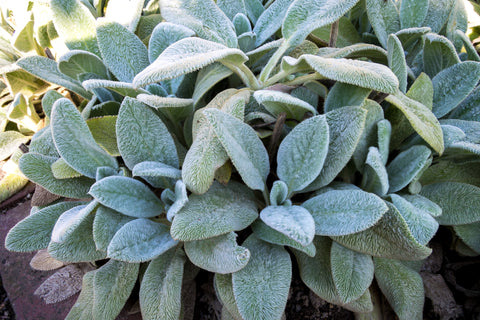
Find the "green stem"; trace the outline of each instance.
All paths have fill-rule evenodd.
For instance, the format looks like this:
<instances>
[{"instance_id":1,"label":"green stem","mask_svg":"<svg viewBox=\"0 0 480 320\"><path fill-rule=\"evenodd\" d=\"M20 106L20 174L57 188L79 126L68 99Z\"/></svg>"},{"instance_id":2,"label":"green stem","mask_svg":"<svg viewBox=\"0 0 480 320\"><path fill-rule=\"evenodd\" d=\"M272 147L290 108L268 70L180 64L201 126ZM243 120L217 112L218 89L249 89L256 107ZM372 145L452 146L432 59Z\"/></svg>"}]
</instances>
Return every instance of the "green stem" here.
<instances>
[{"instance_id":1,"label":"green stem","mask_svg":"<svg viewBox=\"0 0 480 320\"><path fill-rule=\"evenodd\" d=\"M256 78L252 71L246 66L243 63L239 65L235 65L227 62L222 62L222 63L240 77L240 78L245 85L250 88L254 90L258 90L262 88L261 84L259 82Z\"/></svg>"},{"instance_id":2,"label":"green stem","mask_svg":"<svg viewBox=\"0 0 480 320\"><path fill-rule=\"evenodd\" d=\"M263 195L265 203L265 206L269 206L270 204L270 198L269 193L266 187L266 185L263 191Z\"/></svg>"},{"instance_id":3,"label":"green stem","mask_svg":"<svg viewBox=\"0 0 480 320\"><path fill-rule=\"evenodd\" d=\"M313 74L309 74L302 76L298 77L291 81L284 83L286 85L293 86L302 84L308 81L319 80L324 79L324 77L317 73L311 73Z\"/></svg>"},{"instance_id":4,"label":"green stem","mask_svg":"<svg viewBox=\"0 0 480 320\"><path fill-rule=\"evenodd\" d=\"M272 71L275 67L284 54L289 48L290 46L288 42L284 41L277 50L272 56L262 71L259 76L259 80L261 83L266 82Z\"/></svg>"},{"instance_id":5,"label":"green stem","mask_svg":"<svg viewBox=\"0 0 480 320\"><path fill-rule=\"evenodd\" d=\"M289 75L293 73L289 72L287 72L283 70L273 76L268 79L268 80L264 82L264 87L268 87L277 83L289 76Z\"/></svg>"}]
</instances>

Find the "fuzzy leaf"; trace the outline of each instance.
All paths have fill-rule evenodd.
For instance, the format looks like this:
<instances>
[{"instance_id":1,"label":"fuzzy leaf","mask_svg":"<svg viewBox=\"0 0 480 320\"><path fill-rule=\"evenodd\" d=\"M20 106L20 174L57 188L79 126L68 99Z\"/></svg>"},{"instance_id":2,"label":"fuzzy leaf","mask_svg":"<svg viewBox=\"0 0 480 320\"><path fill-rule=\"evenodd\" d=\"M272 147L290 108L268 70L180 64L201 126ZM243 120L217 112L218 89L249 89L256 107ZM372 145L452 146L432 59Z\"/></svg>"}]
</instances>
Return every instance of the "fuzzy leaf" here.
<instances>
[{"instance_id":1,"label":"fuzzy leaf","mask_svg":"<svg viewBox=\"0 0 480 320\"><path fill-rule=\"evenodd\" d=\"M389 194L390 198L397 209L404 219L412 233L415 238L420 244L425 245L431 240L437 231L439 226L438 222L428 213L418 209L411 203L402 197L398 195L394 194Z\"/></svg>"},{"instance_id":2,"label":"fuzzy leaf","mask_svg":"<svg viewBox=\"0 0 480 320\"><path fill-rule=\"evenodd\" d=\"M480 187L480 170L478 170L480 162L473 160L471 161L462 162L454 161L441 161L429 167L422 175L419 181L425 185L440 182L455 182L466 183Z\"/></svg>"},{"instance_id":3,"label":"fuzzy leaf","mask_svg":"<svg viewBox=\"0 0 480 320\"><path fill-rule=\"evenodd\" d=\"M251 127L234 117L217 109L208 109L204 112L206 117L212 126L218 138L244 181L251 189L260 190L264 190L267 176L270 170L268 154L263 144Z\"/></svg>"},{"instance_id":4,"label":"fuzzy leaf","mask_svg":"<svg viewBox=\"0 0 480 320\"><path fill-rule=\"evenodd\" d=\"M423 62L425 73L429 75L432 78L436 76L439 72L460 62L460 60L458 56L455 48L453 44L446 38L436 34L430 33L425 36L425 41L423 55Z\"/></svg>"},{"instance_id":5,"label":"fuzzy leaf","mask_svg":"<svg viewBox=\"0 0 480 320\"><path fill-rule=\"evenodd\" d=\"M371 300L366 303L360 304L354 301L347 305L342 300L337 291L332 274L331 255L332 240L326 237L315 237L314 243L318 253L313 257L307 257L306 255L296 252L295 255L299 266L301 279L313 292L321 298L331 303L337 304L356 312L370 312L373 308ZM362 297L357 300L362 300Z\"/></svg>"},{"instance_id":6,"label":"fuzzy leaf","mask_svg":"<svg viewBox=\"0 0 480 320\"><path fill-rule=\"evenodd\" d=\"M250 251L244 247L238 246L236 241L237 235L233 232L232 232L216 237L197 241L185 242L184 245L185 252L192 263L205 270L216 273L224 274L236 272L246 266L250 258Z\"/></svg>"},{"instance_id":7,"label":"fuzzy leaf","mask_svg":"<svg viewBox=\"0 0 480 320\"><path fill-rule=\"evenodd\" d=\"M277 176L286 183L290 192L298 191L303 189L311 183L319 174L322 169L328 150L329 134L329 130L325 115L321 115L307 119L299 124L284 138L279 147L277 155Z\"/></svg>"},{"instance_id":8,"label":"fuzzy leaf","mask_svg":"<svg viewBox=\"0 0 480 320\"><path fill-rule=\"evenodd\" d=\"M455 108L475 87L476 83L480 80L480 63L472 61L461 62L443 70L435 76L432 80L434 88L433 112L437 118L443 117L445 115Z\"/></svg>"},{"instance_id":9,"label":"fuzzy leaf","mask_svg":"<svg viewBox=\"0 0 480 320\"><path fill-rule=\"evenodd\" d=\"M389 184L387 171L384 164L382 156L379 151L376 147L370 147L367 156L365 163L364 172L362 183L362 189L376 194L380 196L385 196L389 189Z\"/></svg>"},{"instance_id":10,"label":"fuzzy leaf","mask_svg":"<svg viewBox=\"0 0 480 320\"><path fill-rule=\"evenodd\" d=\"M5 242L5 246L8 250L18 252L31 252L42 249L47 248L52 232L54 225L62 213L84 203L82 202L62 202L44 208L32 215L30 215L15 225L8 233Z\"/></svg>"},{"instance_id":11,"label":"fuzzy leaf","mask_svg":"<svg viewBox=\"0 0 480 320\"><path fill-rule=\"evenodd\" d=\"M228 155L217 137L213 128L205 117L204 111L210 108L218 108L243 120L245 105L250 95L247 91L238 91L234 89L230 89L220 93L204 108L198 110L194 115L192 128L193 134L193 143L187 153L182 168L182 178L187 187L193 192L199 194L205 193L213 182L216 170L224 165L228 159Z\"/></svg>"},{"instance_id":12,"label":"fuzzy leaf","mask_svg":"<svg viewBox=\"0 0 480 320\"><path fill-rule=\"evenodd\" d=\"M174 43L182 39L196 35L195 32L191 29L181 25L168 22L160 22L154 29L150 37L148 48L148 54L150 62L155 61L160 54L169 46Z\"/></svg>"},{"instance_id":13,"label":"fuzzy leaf","mask_svg":"<svg viewBox=\"0 0 480 320\"><path fill-rule=\"evenodd\" d=\"M413 195L402 195L402 197L412 204L414 207L423 213L423 212L427 213L433 217L437 217L441 215L442 213L442 209L434 202L430 200L429 199L417 194Z\"/></svg>"},{"instance_id":14,"label":"fuzzy leaf","mask_svg":"<svg viewBox=\"0 0 480 320\"><path fill-rule=\"evenodd\" d=\"M480 203L480 188L469 184L456 182L440 182L438 183L430 184L423 187L420 194L434 202L442 208L442 215L435 219L442 225L461 225L476 222L480 220L480 212L476 209Z\"/></svg>"},{"instance_id":15,"label":"fuzzy leaf","mask_svg":"<svg viewBox=\"0 0 480 320\"><path fill-rule=\"evenodd\" d=\"M46 118L50 119L51 115L51 111L53 107L53 104L59 99L65 97L58 92L54 90L48 90L44 95L42 99L42 108L44 112Z\"/></svg>"},{"instance_id":16,"label":"fuzzy leaf","mask_svg":"<svg viewBox=\"0 0 480 320\"><path fill-rule=\"evenodd\" d=\"M388 56L388 64L389 66L397 77L399 81L399 90L406 93L407 85L407 64L405 58L405 53L402 46L401 42L395 34L392 34L388 36L387 44Z\"/></svg>"},{"instance_id":17,"label":"fuzzy leaf","mask_svg":"<svg viewBox=\"0 0 480 320\"><path fill-rule=\"evenodd\" d=\"M126 97L121 106L116 124L118 145L121 154L127 166L131 169L138 163L146 161L152 161L161 162L174 167L178 168L178 160L177 151L173 140L167 128L156 114L147 106L135 99Z\"/></svg>"},{"instance_id":18,"label":"fuzzy leaf","mask_svg":"<svg viewBox=\"0 0 480 320\"><path fill-rule=\"evenodd\" d=\"M345 47L362 42L362 40L353 24L350 19L343 15L338 21L338 30L337 39L335 45L337 48L341 48ZM328 43L330 39L331 24L329 24L313 31L310 36L318 38L324 42Z\"/></svg>"},{"instance_id":19,"label":"fuzzy leaf","mask_svg":"<svg viewBox=\"0 0 480 320\"><path fill-rule=\"evenodd\" d=\"M53 175L51 168L52 164L56 162L59 158L52 157L30 152L22 156L19 163L19 166L23 174L30 180L40 185L52 193L58 195L71 198L80 199L88 197L88 191L90 187L95 181L95 180L82 176L77 178L67 179L56 179Z\"/></svg>"},{"instance_id":20,"label":"fuzzy leaf","mask_svg":"<svg viewBox=\"0 0 480 320\"><path fill-rule=\"evenodd\" d=\"M422 279L419 274L399 261L381 258L374 258L375 272L375 277L382 292L386 297L390 305L398 316L400 320L419 320L423 319L424 291Z\"/></svg>"},{"instance_id":21,"label":"fuzzy leaf","mask_svg":"<svg viewBox=\"0 0 480 320\"><path fill-rule=\"evenodd\" d=\"M4 132L0 132L0 161L4 160L10 157L18 148L22 143L27 143L31 138L26 136L16 131L6 131Z\"/></svg>"},{"instance_id":22,"label":"fuzzy leaf","mask_svg":"<svg viewBox=\"0 0 480 320\"><path fill-rule=\"evenodd\" d=\"M254 233L258 238L262 240L272 244L276 244L282 246L288 246L296 249L303 252L311 257L315 256L316 251L313 242L306 246L303 246L298 242L288 237L284 234L269 227L264 223L257 219L251 226Z\"/></svg>"},{"instance_id":23,"label":"fuzzy leaf","mask_svg":"<svg viewBox=\"0 0 480 320\"><path fill-rule=\"evenodd\" d=\"M371 62L339 58L326 58L308 54L304 54L298 60L290 57L284 57L282 65L283 68L300 68L306 64L319 74L328 79L350 84L365 88L387 93L395 93L398 89L399 83L397 77L390 69L383 65Z\"/></svg>"},{"instance_id":24,"label":"fuzzy leaf","mask_svg":"<svg viewBox=\"0 0 480 320\"><path fill-rule=\"evenodd\" d=\"M139 176L143 178L155 187L164 187L170 185L169 178L172 179L177 180L181 179L181 170L171 166L164 164L160 162L149 161L145 161L139 163L134 166L132 172L133 176Z\"/></svg>"},{"instance_id":25,"label":"fuzzy leaf","mask_svg":"<svg viewBox=\"0 0 480 320\"><path fill-rule=\"evenodd\" d=\"M96 212L94 221L93 226L93 234L95 243L97 249L106 252L108 247L116 232L127 223L135 219L134 218L122 214L112 209L100 205Z\"/></svg>"},{"instance_id":26,"label":"fuzzy leaf","mask_svg":"<svg viewBox=\"0 0 480 320\"><path fill-rule=\"evenodd\" d=\"M320 174L305 190L315 190L327 185L335 179L339 172L343 169L350 159L355 149L364 129L365 122L367 111L359 107L345 107L331 111L326 114L326 118L329 129L329 135L330 139L327 156Z\"/></svg>"},{"instance_id":27,"label":"fuzzy leaf","mask_svg":"<svg viewBox=\"0 0 480 320\"><path fill-rule=\"evenodd\" d=\"M118 168L117 161L97 145L85 121L72 102L67 99L59 99L54 104L51 117L52 134L57 150L67 164L77 171L88 177L95 178L97 167L107 166L115 168Z\"/></svg>"},{"instance_id":28,"label":"fuzzy leaf","mask_svg":"<svg viewBox=\"0 0 480 320\"><path fill-rule=\"evenodd\" d=\"M149 263L141 282L139 295L142 318L146 320L167 319L179 319L181 311L181 294L183 274L184 270L185 256L181 250L171 249Z\"/></svg>"},{"instance_id":29,"label":"fuzzy leaf","mask_svg":"<svg viewBox=\"0 0 480 320\"><path fill-rule=\"evenodd\" d=\"M188 99L169 97L160 97L156 95L139 94L137 97L138 100L158 110L169 118L174 119L171 121L182 121L193 113L194 108L192 99Z\"/></svg>"},{"instance_id":30,"label":"fuzzy leaf","mask_svg":"<svg viewBox=\"0 0 480 320\"><path fill-rule=\"evenodd\" d=\"M254 92L254 97L258 103L262 104L272 115L276 117L283 112L287 113L286 114L287 118L293 118L299 121L303 120L306 113L309 112L315 115L318 113L313 106L306 102L289 94L278 91L270 90L259 90Z\"/></svg>"},{"instance_id":31,"label":"fuzzy leaf","mask_svg":"<svg viewBox=\"0 0 480 320\"><path fill-rule=\"evenodd\" d=\"M81 50L71 50L65 54L60 57L58 61L58 69L63 73L73 79L80 80L79 75L89 73L94 74L103 79L108 79L108 73L107 69L100 58L96 55L90 52Z\"/></svg>"},{"instance_id":32,"label":"fuzzy leaf","mask_svg":"<svg viewBox=\"0 0 480 320\"><path fill-rule=\"evenodd\" d=\"M119 176L109 176L95 183L91 188L89 192L97 201L106 206L129 216L140 218L150 218L161 214L164 210L163 204L158 198L146 185L139 181L131 178Z\"/></svg>"},{"instance_id":33,"label":"fuzzy leaf","mask_svg":"<svg viewBox=\"0 0 480 320\"><path fill-rule=\"evenodd\" d=\"M324 108L325 112L327 112L347 106L359 106L363 104L365 100L368 96L372 90L340 82L336 82L332 87L328 93L325 103Z\"/></svg>"},{"instance_id":34,"label":"fuzzy leaf","mask_svg":"<svg viewBox=\"0 0 480 320\"><path fill-rule=\"evenodd\" d=\"M218 274L218 273L214 275L214 286L216 294L223 306L228 312L232 320L236 320L243 319L239 312L235 299L233 290L232 275L230 274ZM224 313L222 309L222 320L224 320Z\"/></svg>"},{"instance_id":35,"label":"fuzzy leaf","mask_svg":"<svg viewBox=\"0 0 480 320\"><path fill-rule=\"evenodd\" d=\"M137 36L119 23L108 21L100 18L97 23L97 35L99 47L102 54L104 63L115 76L119 80L123 82L132 82L133 78L144 69L149 66L148 51L146 47Z\"/></svg>"},{"instance_id":36,"label":"fuzzy leaf","mask_svg":"<svg viewBox=\"0 0 480 320\"><path fill-rule=\"evenodd\" d=\"M135 32L139 23L145 0L109 0L106 7L105 16L108 20L117 22L132 32ZM126 10L127 7L130 10Z\"/></svg>"},{"instance_id":37,"label":"fuzzy leaf","mask_svg":"<svg viewBox=\"0 0 480 320\"><path fill-rule=\"evenodd\" d=\"M353 159L357 168L362 171L365 161L369 151L369 146L373 146L376 142L380 140L380 135L378 135L378 131L377 127L383 118L383 110L381 106L376 102L372 100L366 99L362 105L362 108L366 110L367 112L364 129L358 143L355 151L353 155ZM359 88L357 87L351 87L354 88ZM388 143L390 140L388 138ZM388 148L385 149L388 151Z\"/></svg>"},{"instance_id":38,"label":"fuzzy leaf","mask_svg":"<svg viewBox=\"0 0 480 320\"><path fill-rule=\"evenodd\" d=\"M461 238L464 243L472 249L478 254L480 253L480 237L478 236L480 233L480 221L463 225L457 225L453 227L457 235Z\"/></svg>"},{"instance_id":39,"label":"fuzzy leaf","mask_svg":"<svg viewBox=\"0 0 480 320\"><path fill-rule=\"evenodd\" d=\"M171 238L168 227L163 224L154 222L148 219L140 218L131 221L122 226L115 234L108 247L107 251L110 258L131 263L143 262L151 260L159 256L177 244L177 242Z\"/></svg>"},{"instance_id":40,"label":"fuzzy leaf","mask_svg":"<svg viewBox=\"0 0 480 320\"><path fill-rule=\"evenodd\" d=\"M399 18L400 18L401 29L411 28L418 27L422 26L427 14L428 8L428 0L406 0L401 2L400 9L400 14Z\"/></svg>"},{"instance_id":41,"label":"fuzzy leaf","mask_svg":"<svg viewBox=\"0 0 480 320\"><path fill-rule=\"evenodd\" d=\"M52 232L52 237L48 247L49 254L55 259L66 262L85 262L105 259L106 253L97 250L93 238L92 228L94 217L93 210L96 205L94 201L87 206L77 206L65 212L60 216L55 225Z\"/></svg>"},{"instance_id":42,"label":"fuzzy leaf","mask_svg":"<svg viewBox=\"0 0 480 320\"><path fill-rule=\"evenodd\" d=\"M330 254L331 273L335 287L340 298L343 303L349 303L358 299L361 297L371 284L374 276L374 267L372 259L370 256L354 251L348 249L333 241Z\"/></svg>"},{"instance_id":43,"label":"fuzzy leaf","mask_svg":"<svg viewBox=\"0 0 480 320\"><path fill-rule=\"evenodd\" d=\"M326 235L331 236L346 235L365 230L375 225L382 217L386 213L388 209L383 200L373 194L358 190L332 190L314 197L303 203L303 205L312 215L315 221L315 233L318 235Z\"/></svg>"},{"instance_id":44,"label":"fuzzy leaf","mask_svg":"<svg viewBox=\"0 0 480 320\"><path fill-rule=\"evenodd\" d=\"M94 295L93 286L95 274L95 271L90 271L83 276L81 293L75 303L66 317L65 320L85 320L93 318L93 313Z\"/></svg>"},{"instance_id":45,"label":"fuzzy leaf","mask_svg":"<svg viewBox=\"0 0 480 320\"><path fill-rule=\"evenodd\" d=\"M416 145L400 153L391 161L387 167L388 176L390 187L389 192L391 193L399 191L409 184L424 168L425 166L429 164L429 159L431 155L430 149L424 146Z\"/></svg>"},{"instance_id":46,"label":"fuzzy leaf","mask_svg":"<svg viewBox=\"0 0 480 320\"><path fill-rule=\"evenodd\" d=\"M252 319L257 318L266 319L280 319L282 315L286 305L292 274L292 267L290 257L285 249L278 246L269 244L262 241L251 235L243 244L251 253L251 257L247 266L232 275L233 289L239 312L244 319Z\"/></svg>"},{"instance_id":47,"label":"fuzzy leaf","mask_svg":"<svg viewBox=\"0 0 480 320\"><path fill-rule=\"evenodd\" d=\"M53 163L51 167L53 176L57 179L65 179L79 177L83 175L79 173L68 165L63 159L64 158L59 158L58 160Z\"/></svg>"},{"instance_id":48,"label":"fuzzy leaf","mask_svg":"<svg viewBox=\"0 0 480 320\"><path fill-rule=\"evenodd\" d=\"M339 2L332 0L323 0L319 1L309 0L295 0L288 8L282 27L282 34L292 47L299 45L312 31L325 25L333 23L349 11L359 0L348 0Z\"/></svg>"},{"instance_id":49,"label":"fuzzy leaf","mask_svg":"<svg viewBox=\"0 0 480 320\"><path fill-rule=\"evenodd\" d=\"M60 72L57 67L57 63L53 60L49 59L45 57L37 56L31 56L20 59L15 63L26 71L41 79L64 87L78 94L86 99L92 99L92 94L87 91L82 87L81 83L76 80L69 77Z\"/></svg>"},{"instance_id":50,"label":"fuzzy leaf","mask_svg":"<svg viewBox=\"0 0 480 320\"><path fill-rule=\"evenodd\" d=\"M359 233L336 237L331 237L337 242L350 249L377 257L383 257L392 259L411 260L419 260L427 257L431 253L431 249L421 245L414 238L405 221L398 211L393 205L386 202L389 209L378 222L375 226Z\"/></svg>"},{"instance_id":51,"label":"fuzzy leaf","mask_svg":"<svg viewBox=\"0 0 480 320\"><path fill-rule=\"evenodd\" d=\"M394 1L390 0L367 0L365 4L367 9L368 19L373 28L373 29L378 40L384 48L387 48L388 36L393 33L395 33L401 29L400 23L400 19L398 10Z\"/></svg>"},{"instance_id":52,"label":"fuzzy leaf","mask_svg":"<svg viewBox=\"0 0 480 320\"><path fill-rule=\"evenodd\" d=\"M81 268L74 264L70 264L54 273L35 290L34 295L41 297L46 304L53 304L64 300L79 292L82 288L82 278L84 273Z\"/></svg>"},{"instance_id":53,"label":"fuzzy leaf","mask_svg":"<svg viewBox=\"0 0 480 320\"><path fill-rule=\"evenodd\" d=\"M282 233L303 246L309 245L312 241L315 235L315 223L311 214L305 209L299 206L268 206L261 211L260 216L263 222L273 229Z\"/></svg>"},{"instance_id":54,"label":"fuzzy leaf","mask_svg":"<svg viewBox=\"0 0 480 320\"><path fill-rule=\"evenodd\" d=\"M253 31L256 35L255 47L259 47L261 45L266 41L279 30L282 25L284 19L287 11L293 0L279 0L273 2L260 16L255 24Z\"/></svg>"},{"instance_id":55,"label":"fuzzy leaf","mask_svg":"<svg viewBox=\"0 0 480 320\"><path fill-rule=\"evenodd\" d=\"M105 320L116 318L123 308L135 285L139 269L139 264L128 263L112 260L110 260L95 272L93 284L93 296L94 296L92 312L92 319Z\"/></svg>"},{"instance_id":56,"label":"fuzzy leaf","mask_svg":"<svg viewBox=\"0 0 480 320\"><path fill-rule=\"evenodd\" d=\"M110 155L115 157L121 155L118 149L116 133L116 128L117 116L101 116L103 117L98 117L87 119L86 122L91 133L96 143L100 146Z\"/></svg>"},{"instance_id":57,"label":"fuzzy leaf","mask_svg":"<svg viewBox=\"0 0 480 320\"><path fill-rule=\"evenodd\" d=\"M288 187L285 182L281 181L282 180L278 180L274 182L270 191L270 202L272 206L282 205L287 200L288 194Z\"/></svg>"},{"instance_id":58,"label":"fuzzy leaf","mask_svg":"<svg viewBox=\"0 0 480 320\"><path fill-rule=\"evenodd\" d=\"M403 113L417 133L436 151L440 154L442 154L444 150L443 136L439 122L435 116L425 105L410 98L398 91L395 95L388 95L385 100L391 103Z\"/></svg>"},{"instance_id":59,"label":"fuzzy leaf","mask_svg":"<svg viewBox=\"0 0 480 320\"><path fill-rule=\"evenodd\" d=\"M95 19L84 4L80 1L76 0L52 0L50 3L50 7L52 11L52 16L55 29L58 34L70 50L83 50L91 52L99 57L101 57L96 38L95 23Z\"/></svg>"},{"instance_id":60,"label":"fuzzy leaf","mask_svg":"<svg viewBox=\"0 0 480 320\"><path fill-rule=\"evenodd\" d=\"M207 40L217 42L231 48L237 48L237 40L233 24L228 18L212 0L205 0L200 2L191 0L176 0L172 1L160 1L160 10L163 18L167 21L183 25L193 30L198 36Z\"/></svg>"},{"instance_id":61,"label":"fuzzy leaf","mask_svg":"<svg viewBox=\"0 0 480 320\"><path fill-rule=\"evenodd\" d=\"M200 69L196 80L194 92L192 96L192 100L194 101L194 104L197 104L204 95L216 84L220 81L228 77L233 73L231 70L220 63L214 63L209 65L204 68Z\"/></svg>"},{"instance_id":62,"label":"fuzzy leaf","mask_svg":"<svg viewBox=\"0 0 480 320\"><path fill-rule=\"evenodd\" d=\"M214 237L234 231L242 230L251 224L258 216L256 205L253 195L249 189L238 183L230 182L226 187L215 182L206 193L202 195L191 195L188 202L175 216L171 228L172 237L184 241L189 241L206 239ZM215 228L210 227L214 224Z\"/></svg>"},{"instance_id":63,"label":"fuzzy leaf","mask_svg":"<svg viewBox=\"0 0 480 320\"><path fill-rule=\"evenodd\" d=\"M163 51L154 62L134 78L133 83L135 87L144 86L148 84L170 79L195 71L215 62L218 62L229 65L237 66L248 60L247 56L239 49L229 48L221 44L209 41L199 38L186 38L176 42Z\"/></svg>"},{"instance_id":64,"label":"fuzzy leaf","mask_svg":"<svg viewBox=\"0 0 480 320\"><path fill-rule=\"evenodd\" d=\"M127 82L113 81L109 80L95 79L90 79L82 82L83 87L87 90L92 91L92 92L99 88L103 88L108 89L117 93L123 96L133 97L134 99L138 95L143 93L147 93L149 92L141 88L135 89L131 83Z\"/></svg>"}]
</instances>

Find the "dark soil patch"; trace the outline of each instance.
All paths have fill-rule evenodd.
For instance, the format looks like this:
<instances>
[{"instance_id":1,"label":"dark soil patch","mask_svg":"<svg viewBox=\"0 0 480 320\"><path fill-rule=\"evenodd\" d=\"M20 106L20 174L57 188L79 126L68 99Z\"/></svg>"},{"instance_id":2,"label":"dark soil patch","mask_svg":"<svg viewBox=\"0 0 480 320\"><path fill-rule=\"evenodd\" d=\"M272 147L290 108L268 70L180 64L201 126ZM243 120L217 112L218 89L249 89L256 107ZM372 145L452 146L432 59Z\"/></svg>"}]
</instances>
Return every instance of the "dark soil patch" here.
<instances>
[{"instance_id":1,"label":"dark soil patch","mask_svg":"<svg viewBox=\"0 0 480 320\"><path fill-rule=\"evenodd\" d=\"M3 284L0 277L0 320L13 320L15 319L15 315L14 313L8 297L3 287Z\"/></svg>"}]
</instances>

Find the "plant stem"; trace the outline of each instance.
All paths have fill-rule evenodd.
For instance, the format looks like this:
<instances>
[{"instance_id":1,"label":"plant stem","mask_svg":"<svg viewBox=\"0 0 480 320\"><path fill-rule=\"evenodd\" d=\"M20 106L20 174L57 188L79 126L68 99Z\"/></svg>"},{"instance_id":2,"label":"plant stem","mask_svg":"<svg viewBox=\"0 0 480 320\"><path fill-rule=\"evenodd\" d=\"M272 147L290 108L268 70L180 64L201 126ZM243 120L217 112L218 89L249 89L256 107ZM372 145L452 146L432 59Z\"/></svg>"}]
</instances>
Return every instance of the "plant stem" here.
<instances>
[{"instance_id":1,"label":"plant stem","mask_svg":"<svg viewBox=\"0 0 480 320\"><path fill-rule=\"evenodd\" d=\"M282 70L264 82L264 87L268 87L277 83L284 79L292 73L288 72Z\"/></svg>"},{"instance_id":2,"label":"plant stem","mask_svg":"<svg viewBox=\"0 0 480 320\"><path fill-rule=\"evenodd\" d=\"M270 204L270 198L268 190L266 186L265 187L263 191L262 191L265 203L265 206L269 206Z\"/></svg>"},{"instance_id":3,"label":"plant stem","mask_svg":"<svg viewBox=\"0 0 480 320\"><path fill-rule=\"evenodd\" d=\"M261 84L259 82L251 70L246 66L243 63L239 65L235 65L227 62L222 62L222 63L240 77L240 78L245 85L250 88L254 90L258 90L262 88Z\"/></svg>"},{"instance_id":4,"label":"plant stem","mask_svg":"<svg viewBox=\"0 0 480 320\"><path fill-rule=\"evenodd\" d=\"M336 20L331 26L329 43L329 47L335 47L338 36L339 26L339 20Z\"/></svg>"},{"instance_id":5,"label":"plant stem","mask_svg":"<svg viewBox=\"0 0 480 320\"><path fill-rule=\"evenodd\" d=\"M289 48L290 46L288 42L283 42L277 50L269 60L268 62L262 71L259 76L259 81L262 83L266 81L277 64L284 54Z\"/></svg>"},{"instance_id":6,"label":"plant stem","mask_svg":"<svg viewBox=\"0 0 480 320\"><path fill-rule=\"evenodd\" d=\"M291 81L284 83L286 85L293 86L297 85L302 84L308 81L319 80L323 79L325 78L321 75L317 73L311 73L313 74L309 74L302 76L300 76Z\"/></svg>"}]
</instances>

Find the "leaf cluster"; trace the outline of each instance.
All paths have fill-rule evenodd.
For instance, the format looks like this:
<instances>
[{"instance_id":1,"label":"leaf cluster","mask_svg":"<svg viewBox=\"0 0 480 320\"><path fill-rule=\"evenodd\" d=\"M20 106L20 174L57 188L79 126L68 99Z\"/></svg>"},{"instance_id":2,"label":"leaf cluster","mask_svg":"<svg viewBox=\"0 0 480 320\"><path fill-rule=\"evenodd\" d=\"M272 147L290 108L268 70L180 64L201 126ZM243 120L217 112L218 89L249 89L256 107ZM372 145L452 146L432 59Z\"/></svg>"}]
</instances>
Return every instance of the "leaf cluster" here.
<instances>
[{"instance_id":1,"label":"leaf cluster","mask_svg":"<svg viewBox=\"0 0 480 320\"><path fill-rule=\"evenodd\" d=\"M25 176L61 199L53 203L42 203L10 231L5 244L9 250L23 252L47 249L49 258L66 263L92 262L97 268L84 274L81 295L66 319L116 319L137 282L143 319L182 319L186 309L182 299L182 289L191 284L199 268L213 273L216 293L223 306L222 319L282 319L295 263L304 282L319 297L366 317L376 317L377 285L400 319L422 319L424 295L418 265L432 253L428 245L441 225L450 226L458 238L458 251L470 255L479 255L480 197L480 135L479 89L480 57L465 34L467 27L466 11L462 1L306 0L128 1L130 11L121 10L126 1L51 0L47 5L52 31L44 45L57 54L54 60L37 54L22 58L15 64L30 75L68 89L80 104L48 90L41 103L49 124L34 135L28 152L18 162Z\"/></svg>"}]
</instances>

